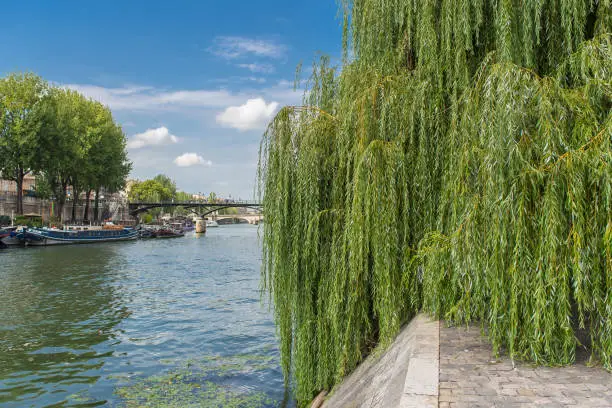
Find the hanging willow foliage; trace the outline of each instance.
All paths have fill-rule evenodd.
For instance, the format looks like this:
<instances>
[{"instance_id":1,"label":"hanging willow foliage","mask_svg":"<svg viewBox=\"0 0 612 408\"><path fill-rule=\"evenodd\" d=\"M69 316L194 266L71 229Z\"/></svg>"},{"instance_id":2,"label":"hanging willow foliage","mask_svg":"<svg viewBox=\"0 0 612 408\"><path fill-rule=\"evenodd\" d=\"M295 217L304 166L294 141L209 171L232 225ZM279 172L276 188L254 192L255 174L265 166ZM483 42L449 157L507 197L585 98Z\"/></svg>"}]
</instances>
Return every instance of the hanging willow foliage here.
<instances>
[{"instance_id":1,"label":"hanging willow foliage","mask_svg":"<svg viewBox=\"0 0 612 408\"><path fill-rule=\"evenodd\" d=\"M390 344L402 325L420 309L455 322L479 321L486 325L494 349L505 349L511 356L548 364L572 363L577 345L575 329L588 328L593 355L612 370L612 15L610 0L343 0L345 61L340 69L331 67L326 57L316 64L301 107L284 107L270 125L261 143L259 177L265 216L263 281L273 300L281 341L282 365L287 382L295 375L296 397L302 406L320 389L329 389L350 372L374 346Z\"/></svg>"}]
</instances>

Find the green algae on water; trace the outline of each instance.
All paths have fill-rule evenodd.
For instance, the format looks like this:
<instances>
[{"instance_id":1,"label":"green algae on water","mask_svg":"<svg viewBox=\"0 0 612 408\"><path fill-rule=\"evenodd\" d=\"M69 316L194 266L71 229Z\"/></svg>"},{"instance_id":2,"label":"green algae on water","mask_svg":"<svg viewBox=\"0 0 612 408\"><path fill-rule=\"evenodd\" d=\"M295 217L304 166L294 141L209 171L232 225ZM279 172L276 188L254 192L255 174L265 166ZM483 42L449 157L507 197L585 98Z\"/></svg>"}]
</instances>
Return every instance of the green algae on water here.
<instances>
[{"instance_id":1,"label":"green algae on water","mask_svg":"<svg viewBox=\"0 0 612 408\"><path fill-rule=\"evenodd\" d=\"M206 356L196 359L191 359L184 363L182 367L173 369L165 373L139 380L133 383L122 384L116 389L116 393L121 399L121 406L126 408L139 407L167 407L256 408L276 407L280 405L263 392L253 392L231 381L237 376L252 375L269 370L279 364L275 357L256 355L238 355L229 357L217 356Z\"/></svg>"}]
</instances>

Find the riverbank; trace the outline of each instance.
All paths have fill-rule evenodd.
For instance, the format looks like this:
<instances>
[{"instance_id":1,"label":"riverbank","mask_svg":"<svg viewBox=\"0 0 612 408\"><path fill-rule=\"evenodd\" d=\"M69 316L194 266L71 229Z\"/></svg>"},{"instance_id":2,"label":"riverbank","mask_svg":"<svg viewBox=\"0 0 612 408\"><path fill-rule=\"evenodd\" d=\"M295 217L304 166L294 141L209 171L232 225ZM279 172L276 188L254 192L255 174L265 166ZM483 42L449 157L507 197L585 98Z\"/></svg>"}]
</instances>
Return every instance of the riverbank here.
<instances>
[{"instance_id":1,"label":"riverbank","mask_svg":"<svg viewBox=\"0 0 612 408\"><path fill-rule=\"evenodd\" d=\"M612 374L599 367L589 365L587 353L579 353L575 364L567 367L550 367L534 366L528 363L513 362L505 356L495 357L489 343L481 334L480 327L447 327L444 322L433 321L421 314L414 318L402 331L391 346L385 352L372 354L356 370L334 389L323 405L327 408L384 407L438 407L442 408L477 407L612 407Z\"/></svg>"}]
</instances>

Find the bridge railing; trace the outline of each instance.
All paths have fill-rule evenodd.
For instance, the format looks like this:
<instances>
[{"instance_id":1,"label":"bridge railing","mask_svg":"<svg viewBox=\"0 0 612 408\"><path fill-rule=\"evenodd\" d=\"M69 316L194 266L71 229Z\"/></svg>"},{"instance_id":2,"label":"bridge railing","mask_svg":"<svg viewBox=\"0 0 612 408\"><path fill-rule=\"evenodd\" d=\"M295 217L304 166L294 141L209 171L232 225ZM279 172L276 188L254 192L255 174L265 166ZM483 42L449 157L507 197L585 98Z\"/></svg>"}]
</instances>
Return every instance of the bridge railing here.
<instances>
[{"instance_id":1,"label":"bridge railing","mask_svg":"<svg viewBox=\"0 0 612 408\"><path fill-rule=\"evenodd\" d=\"M129 205L170 205L174 206L183 205L199 205L206 206L204 205L217 206L237 205L248 206L261 206L261 203L256 201L244 200L235 200L221 201L211 202L200 200L191 200L185 201L171 200L161 201L139 200L134 201L129 201Z\"/></svg>"}]
</instances>

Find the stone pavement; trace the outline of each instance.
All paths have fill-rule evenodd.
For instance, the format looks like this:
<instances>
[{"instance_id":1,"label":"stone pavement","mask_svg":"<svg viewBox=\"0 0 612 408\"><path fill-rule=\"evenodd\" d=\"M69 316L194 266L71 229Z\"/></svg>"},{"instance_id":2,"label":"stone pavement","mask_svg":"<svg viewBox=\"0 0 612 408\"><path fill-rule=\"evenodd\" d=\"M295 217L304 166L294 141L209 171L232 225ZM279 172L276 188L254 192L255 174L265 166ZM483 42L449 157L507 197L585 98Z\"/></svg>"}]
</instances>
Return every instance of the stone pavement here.
<instances>
[{"instance_id":1,"label":"stone pavement","mask_svg":"<svg viewBox=\"0 0 612 408\"><path fill-rule=\"evenodd\" d=\"M451 408L474 407L603 407L612 408L612 375L599 367L588 367L586 363L588 356L585 352L578 356L576 364L569 367L536 367L527 363L512 362L506 357L494 358L489 342L481 335L479 327L446 327L444 323L432 321L424 315L418 315L404 328L395 341L385 352L371 355L341 384L336 387L322 406L329 408L387 408L430 407Z\"/></svg>"},{"instance_id":2,"label":"stone pavement","mask_svg":"<svg viewBox=\"0 0 612 408\"><path fill-rule=\"evenodd\" d=\"M494 358L490 344L481 334L479 327L470 327L450 328L441 323L440 327L440 371L439 408L483 407L612 407L612 375L599 367L587 367L586 362L588 355L579 355L576 364L568 367L536 367L527 363L515 362L515 367L507 357Z\"/></svg>"}]
</instances>

